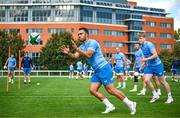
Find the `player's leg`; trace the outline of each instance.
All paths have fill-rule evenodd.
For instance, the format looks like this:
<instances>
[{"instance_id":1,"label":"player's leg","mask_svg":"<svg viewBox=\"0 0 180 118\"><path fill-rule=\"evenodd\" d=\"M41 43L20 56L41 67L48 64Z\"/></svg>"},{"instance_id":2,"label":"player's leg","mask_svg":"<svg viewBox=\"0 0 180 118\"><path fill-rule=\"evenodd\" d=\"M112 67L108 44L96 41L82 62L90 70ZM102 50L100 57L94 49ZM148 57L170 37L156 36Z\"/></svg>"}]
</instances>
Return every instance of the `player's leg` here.
<instances>
[{"instance_id":1,"label":"player's leg","mask_svg":"<svg viewBox=\"0 0 180 118\"><path fill-rule=\"evenodd\" d=\"M24 84L26 84L26 77L27 75L26 68L23 68L24 76Z\"/></svg>"},{"instance_id":2,"label":"player's leg","mask_svg":"<svg viewBox=\"0 0 180 118\"><path fill-rule=\"evenodd\" d=\"M132 115L134 115L136 112L136 102L134 102L130 100L125 96L123 92L114 87L112 83L109 84L105 86L105 87L108 92L109 94L110 92L110 94L115 96L126 104L130 110Z\"/></svg>"},{"instance_id":3,"label":"player's leg","mask_svg":"<svg viewBox=\"0 0 180 118\"><path fill-rule=\"evenodd\" d=\"M105 111L101 113L108 113L114 110L115 110L115 108L113 104L107 99L105 95L100 92L99 91L100 86L101 88L101 83L95 82L91 82L90 87L90 93L100 100L106 107Z\"/></svg>"},{"instance_id":4,"label":"player's leg","mask_svg":"<svg viewBox=\"0 0 180 118\"><path fill-rule=\"evenodd\" d=\"M157 92L160 96L161 95L160 82L157 76L153 76L153 80L154 80L157 87Z\"/></svg>"},{"instance_id":5,"label":"player's leg","mask_svg":"<svg viewBox=\"0 0 180 118\"><path fill-rule=\"evenodd\" d=\"M144 76L145 82L152 92L153 96L151 100L150 99L150 103L152 103L156 101L158 98L159 100L159 96L157 92L156 92L154 87L150 80L151 79L153 75L151 74L144 74Z\"/></svg>"}]
</instances>

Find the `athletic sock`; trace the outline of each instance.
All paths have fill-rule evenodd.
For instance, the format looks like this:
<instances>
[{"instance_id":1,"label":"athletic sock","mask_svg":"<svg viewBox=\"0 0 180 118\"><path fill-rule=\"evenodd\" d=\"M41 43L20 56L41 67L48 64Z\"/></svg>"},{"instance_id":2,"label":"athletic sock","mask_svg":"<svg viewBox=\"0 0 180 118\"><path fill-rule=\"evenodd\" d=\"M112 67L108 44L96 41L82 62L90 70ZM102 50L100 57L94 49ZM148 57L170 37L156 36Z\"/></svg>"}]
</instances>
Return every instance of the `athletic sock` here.
<instances>
[{"instance_id":1,"label":"athletic sock","mask_svg":"<svg viewBox=\"0 0 180 118\"><path fill-rule=\"evenodd\" d=\"M123 101L128 107L132 107L130 106L134 103L126 97L123 99Z\"/></svg>"},{"instance_id":2,"label":"athletic sock","mask_svg":"<svg viewBox=\"0 0 180 118\"><path fill-rule=\"evenodd\" d=\"M113 107L113 103L112 105L109 100L106 98L101 102L104 103L106 107Z\"/></svg>"}]
</instances>

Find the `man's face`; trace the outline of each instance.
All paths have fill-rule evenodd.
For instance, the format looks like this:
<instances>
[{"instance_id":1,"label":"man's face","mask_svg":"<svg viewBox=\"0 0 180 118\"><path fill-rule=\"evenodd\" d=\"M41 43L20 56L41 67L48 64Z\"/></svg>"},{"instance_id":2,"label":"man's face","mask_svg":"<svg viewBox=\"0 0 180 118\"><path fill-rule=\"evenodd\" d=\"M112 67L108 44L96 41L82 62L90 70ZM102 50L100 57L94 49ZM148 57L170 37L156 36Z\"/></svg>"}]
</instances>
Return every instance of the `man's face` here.
<instances>
[{"instance_id":1,"label":"man's face","mask_svg":"<svg viewBox=\"0 0 180 118\"><path fill-rule=\"evenodd\" d=\"M79 30L78 35L79 40L83 42L86 40L87 36L86 32L83 30Z\"/></svg>"},{"instance_id":2,"label":"man's face","mask_svg":"<svg viewBox=\"0 0 180 118\"><path fill-rule=\"evenodd\" d=\"M140 47L140 44L135 44L135 48L137 51Z\"/></svg>"},{"instance_id":3,"label":"man's face","mask_svg":"<svg viewBox=\"0 0 180 118\"><path fill-rule=\"evenodd\" d=\"M12 53L11 55L12 59L14 56Z\"/></svg>"},{"instance_id":4,"label":"man's face","mask_svg":"<svg viewBox=\"0 0 180 118\"><path fill-rule=\"evenodd\" d=\"M142 44L145 42L145 38L143 37L139 37L138 40L139 38L139 43Z\"/></svg>"}]
</instances>

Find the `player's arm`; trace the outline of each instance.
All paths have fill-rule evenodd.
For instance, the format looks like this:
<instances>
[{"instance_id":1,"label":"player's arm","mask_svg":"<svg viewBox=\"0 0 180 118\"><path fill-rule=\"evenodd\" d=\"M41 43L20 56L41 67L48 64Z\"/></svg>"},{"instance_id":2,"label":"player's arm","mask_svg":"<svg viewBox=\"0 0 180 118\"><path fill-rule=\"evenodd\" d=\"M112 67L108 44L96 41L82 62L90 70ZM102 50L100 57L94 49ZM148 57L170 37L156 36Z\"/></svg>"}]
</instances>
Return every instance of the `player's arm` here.
<instances>
[{"instance_id":1,"label":"player's arm","mask_svg":"<svg viewBox=\"0 0 180 118\"><path fill-rule=\"evenodd\" d=\"M151 56L147 58L142 58L142 61L152 60L153 59L157 57L158 57L158 55L155 49L154 51L153 51Z\"/></svg>"},{"instance_id":2,"label":"player's arm","mask_svg":"<svg viewBox=\"0 0 180 118\"><path fill-rule=\"evenodd\" d=\"M6 61L4 66L6 67L9 61L9 57Z\"/></svg>"},{"instance_id":3,"label":"player's arm","mask_svg":"<svg viewBox=\"0 0 180 118\"><path fill-rule=\"evenodd\" d=\"M124 62L124 70L126 70L126 68L127 58L125 56L123 60Z\"/></svg>"},{"instance_id":4,"label":"player's arm","mask_svg":"<svg viewBox=\"0 0 180 118\"><path fill-rule=\"evenodd\" d=\"M144 69L146 65L146 62L142 62L142 64L140 68L139 69L140 71Z\"/></svg>"},{"instance_id":5,"label":"player's arm","mask_svg":"<svg viewBox=\"0 0 180 118\"><path fill-rule=\"evenodd\" d=\"M89 58L93 55L94 51L92 50L90 50L84 51L79 48L76 49L76 50L79 54L84 56L88 58Z\"/></svg>"}]
</instances>

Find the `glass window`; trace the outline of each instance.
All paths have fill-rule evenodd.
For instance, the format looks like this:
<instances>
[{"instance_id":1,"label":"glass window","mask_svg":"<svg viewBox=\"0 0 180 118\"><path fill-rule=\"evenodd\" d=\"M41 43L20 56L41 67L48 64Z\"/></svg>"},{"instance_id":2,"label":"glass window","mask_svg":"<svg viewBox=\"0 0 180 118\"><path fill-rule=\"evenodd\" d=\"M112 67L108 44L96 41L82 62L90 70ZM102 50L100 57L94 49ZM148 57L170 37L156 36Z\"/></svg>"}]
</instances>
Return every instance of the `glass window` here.
<instances>
[{"instance_id":1,"label":"glass window","mask_svg":"<svg viewBox=\"0 0 180 118\"><path fill-rule=\"evenodd\" d=\"M172 45L170 44L160 44L160 47L166 49L171 49L172 47Z\"/></svg>"},{"instance_id":2,"label":"glass window","mask_svg":"<svg viewBox=\"0 0 180 118\"><path fill-rule=\"evenodd\" d=\"M124 46L123 43L117 42L109 42L105 41L104 44L105 47L123 47Z\"/></svg>"},{"instance_id":3,"label":"glass window","mask_svg":"<svg viewBox=\"0 0 180 118\"><path fill-rule=\"evenodd\" d=\"M156 38L156 33L154 32L147 32L146 35L147 33L147 37Z\"/></svg>"},{"instance_id":4,"label":"glass window","mask_svg":"<svg viewBox=\"0 0 180 118\"><path fill-rule=\"evenodd\" d=\"M55 33L66 32L66 29L64 28L49 28L48 31L48 33L52 33L51 34Z\"/></svg>"},{"instance_id":5,"label":"glass window","mask_svg":"<svg viewBox=\"0 0 180 118\"><path fill-rule=\"evenodd\" d=\"M160 35L160 39L161 38L171 39L172 38L172 34L161 33Z\"/></svg>"},{"instance_id":6,"label":"glass window","mask_svg":"<svg viewBox=\"0 0 180 118\"><path fill-rule=\"evenodd\" d=\"M120 31L106 30L104 30L104 35L109 36L124 36L125 35L124 32Z\"/></svg>"},{"instance_id":7,"label":"glass window","mask_svg":"<svg viewBox=\"0 0 180 118\"><path fill-rule=\"evenodd\" d=\"M169 23L160 23L160 27L165 28L171 28L171 24Z\"/></svg>"},{"instance_id":8,"label":"glass window","mask_svg":"<svg viewBox=\"0 0 180 118\"><path fill-rule=\"evenodd\" d=\"M28 21L28 7L26 6L11 6L9 9L9 15L10 13L9 21L12 22L24 22Z\"/></svg>"},{"instance_id":9,"label":"glass window","mask_svg":"<svg viewBox=\"0 0 180 118\"><path fill-rule=\"evenodd\" d=\"M99 30L97 29L88 29L89 33L89 34L94 35L98 35L99 34Z\"/></svg>"},{"instance_id":10,"label":"glass window","mask_svg":"<svg viewBox=\"0 0 180 118\"><path fill-rule=\"evenodd\" d=\"M28 34L35 33L33 32L41 34L42 33L42 29L36 28L38 29L34 28L31 28L33 29L26 29L26 33Z\"/></svg>"},{"instance_id":11,"label":"glass window","mask_svg":"<svg viewBox=\"0 0 180 118\"><path fill-rule=\"evenodd\" d=\"M152 22L148 21L146 23L147 26L154 27L156 26L156 22Z\"/></svg>"}]
</instances>

